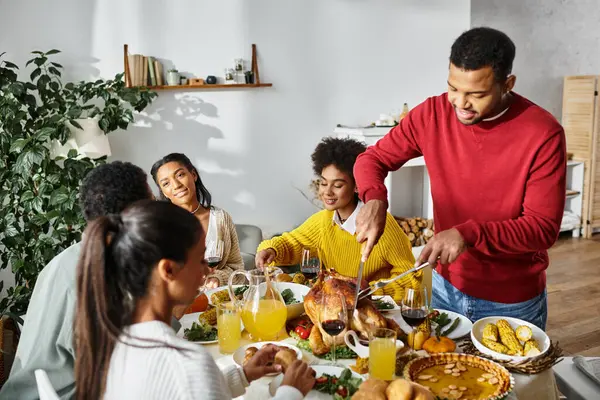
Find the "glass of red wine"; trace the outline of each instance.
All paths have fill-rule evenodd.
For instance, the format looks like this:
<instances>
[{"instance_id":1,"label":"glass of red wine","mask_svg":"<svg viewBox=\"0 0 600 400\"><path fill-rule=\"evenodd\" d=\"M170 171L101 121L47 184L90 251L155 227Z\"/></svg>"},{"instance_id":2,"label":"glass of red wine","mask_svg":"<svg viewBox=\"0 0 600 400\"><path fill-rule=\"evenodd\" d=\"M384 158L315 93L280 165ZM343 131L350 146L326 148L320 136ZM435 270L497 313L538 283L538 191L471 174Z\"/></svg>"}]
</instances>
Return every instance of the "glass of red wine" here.
<instances>
[{"instance_id":1,"label":"glass of red wine","mask_svg":"<svg viewBox=\"0 0 600 400\"><path fill-rule=\"evenodd\" d=\"M405 322L413 328L413 342L414 342L414 336L416 328L417 327L424 322L427 317L429 308L429 304L427 290L424 285L421 289L415 289L407 288L404 295L401 306L401 314ZM408 343L410 348L414 348L414 343L410 343Z\"/></svg>"},{"instance_id":2,"label":"glass of red wine","mask_svg":"<svg viewBox=\"0 0 600 400\"><path fill-rule=\"evenodd\" d=\"M307 279L314 279L321 270L321 262L317 252L307 248L305 248L302 253L301 268L301 273L306 276Z\"/></svg>"},{"instance_id":3,"label":"glass of red wine","mask_svg":"<svg viewBox=\"0 0 600 400\"><path fill-rule=\"evenodd\" d=\"M333 294L329 293L327 294L323 294L321 301L322 306L320 309L319 320L322 330L330 336L332 344L330 354L331 352L331 365L337 365L336 352L336 342L340 334L345 331L348 324L348 316L345 297L341 293ZM324 339L325 344L329 342L325 337ZM326 305L328 304L332 305L329 307Z\"/></svg>"}]
</instances>

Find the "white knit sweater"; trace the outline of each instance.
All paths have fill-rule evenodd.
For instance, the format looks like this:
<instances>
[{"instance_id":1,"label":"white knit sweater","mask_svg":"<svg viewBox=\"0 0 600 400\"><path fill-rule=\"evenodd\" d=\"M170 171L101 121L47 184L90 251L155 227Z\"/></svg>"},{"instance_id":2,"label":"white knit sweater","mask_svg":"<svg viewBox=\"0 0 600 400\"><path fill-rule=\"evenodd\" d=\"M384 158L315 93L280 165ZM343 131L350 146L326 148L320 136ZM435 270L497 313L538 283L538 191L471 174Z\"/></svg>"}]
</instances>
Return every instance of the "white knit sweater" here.
<instances>
[{"instance_id":1,"label":"white knit sweater","mask_svg":"<svg viewBox=\"0 0 600 400\"><path fill-rule=\"evenodd\" d=\"M242 369L234 366L221 371L212 358L201 346L177 337L171 327L161 321L151 321L130 326L114 349L110 362L104 399L139 399L152 400L176 399L196 400L200 399L215 400L224 400L243 395L248 384ZM274 399L298 400L304 398L299 390L289 386L281 386L276 393ZM135 338L148 339L177 348L176 349L158 345L142 340L131 339L127 334ZM135 344L144 348L134 347L122 342Z\"/></svg>"}]
</instances>

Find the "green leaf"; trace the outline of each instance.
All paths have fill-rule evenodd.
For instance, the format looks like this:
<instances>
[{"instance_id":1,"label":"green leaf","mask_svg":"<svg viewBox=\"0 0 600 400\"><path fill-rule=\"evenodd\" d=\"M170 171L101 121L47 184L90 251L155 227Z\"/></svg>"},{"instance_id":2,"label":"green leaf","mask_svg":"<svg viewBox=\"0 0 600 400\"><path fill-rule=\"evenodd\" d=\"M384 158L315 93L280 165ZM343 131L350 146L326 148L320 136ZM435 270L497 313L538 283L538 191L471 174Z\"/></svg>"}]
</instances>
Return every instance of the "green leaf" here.
<instances>
[{"instance_id":1,"label":"green leaf","mask_svg":"<svg viewBox=\"0 0 600 400\"><path fill-rule=\"evenodd\" d=\"M53 205L59 205L64 203L69 200L69 196L68 191L66 187L60 187L52 192L50 199L50 204Z\"/></svg>"},{"instance_id":2,"label":"green leaf","mask_svg":"<svg viewBox=\"0 0 600 400\"><path fill-rule=\"evenodd\" d=\"M18 66L13 63L8 61L4 61L4 65L6 68L17 69L18 69Z\"/></svg>"},{"instance_id":3,"label":"green leaf","mask_svg":"<svg viewBox=\"0 0 600 400\"><path fill-rule=\"evenodd\" d=\"M43 205L43 199L40 197L38 196L34 198L32 202L32 208L39 213L43 213L44 212Z\"/></svg>"},{"instance_id":4,"label":"green leaf","mask_svg":"<svg viewBox=\"0 0 600 400\"><path fill-rule=\"evenodd\" d=\"M43 56L35 59L34 62L38 67L44 65L46 63L47 59L47 57Z\"/></svg>"},{"instance_id":5,"label":"green leaf","mask_svg":"<svg viewBox=\"0 0 600 400\"><path fill-rule=\"evenodd\" d=\"M40 226L44 225L47 221L47 219L45 215L41 214L35 214L30 220L32 223L38 226Z\"/></svg>"},{"instance_id":6,"label":"green leaf","mask_svg":"<svg viewBox=\"0 0 600 400\"><path fill-rule=\"evenodd\" d=\"M57 69L54 67L50 67L49 66L48 71L51 73L55 75L60 77L61 76L61 72Z\"/></svg>"},{"instance_id":7,"label":"green leaf","mask_svg":"<svg viewBox=\"0 0 600 400\"><path fill-rule=\"evenodd\" d=\"M23 202L24 201L29 201L33 199L34 197L33 191L29 190L27 191L21 195L21 199L19 199Z\"/></svg>"},{"instance_id":8,"label":"green leaf","mask_svg":"<svg viewBox=\"0 0 600 400\"><path fill-rule=\"evenodd\" d=\"M38 195L43 196L41 195L47 194L51 192L53 188L53 185L52 185L47 182L42 182L44 183L41 183L38 189Z\"/></svg>"},{"instance_id":9,"label":"green leaf","mask_svg":"<svg viewBox=\"0 0 600 400\"><path fill-rule=\"evenodd\" d=\"M24 85L20 82L14 82L8 87L8 91L14 95L15 97L19 97L24 93L25 89Z\"/></svg>"},{"instance_id":10,"label":"green leaf","mask_svg":"<svg viewBox=\"0 0 600 400\"><path fill-rule=\"evenodd\" d=\"M79 118L81 116L82 112L82 111L81 107L77 106L74 106L68 110L67 115L71 120L75 118Z\"/></svg>"},{"instance_id":11,"label":"green leaf","mask_svg":"<svg viewBox=\"0 0 600 400\"><path fill-rule=\"evenodd\" d=\"M41 72L41 70L40 68L36 68L31 74L30 76L30 80L33 81L34 81L36 77L40 76Z\"/></svg>"},{"instance_id":12,"label":"green leaf","mask_svg":"<svg viewBox=\"0 0 600 400\"><path fill-rule=\"evenodd\" d=\"M67 157L70 158L76 158L78 155L78 153L76 149L70 149L68 153L67 152Z\"/></svg>"},{"instance_id":13,"label":"green leaf","mask_svg":"<svg viewBox=\"0 0 600 400\"><path fill-rule=\"evenodd\" d=\"M45 142L51 139L51 136L55 134L56 132L56 128L52 127L43 127L43 128L39 130L36 136L36 139L40 141Z\"/></svg>"},{"instance_id":14,"label":"green leaf","mask_svg":"<svg viewBox=\"0 0 600 400\"><path fill-rule=\"evenodd\" d=\"M61 178L61 176L57 174L52 174L54 175L48 175L46 179L47 179L47 181L53 185L55 185L59 183Z\"/></svg>"},{"instance_id":15,"label":"green leaf","mask_svg":"<svg viewBox=\"0 0 600 400\"><path fill-rule=\"evenodd\" d=\"M69 122L75 127L81 130L83 130L82 126L78 123L79 122L73 119L72 118Z\"/></svg>"},{"instance_id":16,"label":"green leaf","mask_svg":"<svg viewBox=\"0 0 600 400\"><path fill-rule=\"evenodd\" d=\"M58 68L62 68L64 67L60 64L55 62L51 62L52 65Z\"/></svg>"},{"instance_id":17,"label":"green leaf","mask_svg":"<svg viewBox=\"0 0 600 400\"><path fill-rule=\"evenodd\" d=\"M30 141L30 139L16 139L12 144L9 151L11 153L21 153L21 152Z\"/></svg>"},{"instance_id":18,"label":"green leaf","mask_svg":"<svg viewBox=\"0 0 600 400\"><path fill-rule=\"evenodd\" d=\"M14 237L18 235L19 233L17 229L13 226L11 225L5 227L4 232L5 236L10 237Z\"/></svg>"},{"instance_id":19,"label":"green leaf","mask_svg":"<svg viewBox=\"0 0 600 400\"><path fill-rule=\"evenodd\" d=\"M51 55L60 53L62 51L55 49L53 49L45 53L45 55Z\"/></svg>"}]
</instances>

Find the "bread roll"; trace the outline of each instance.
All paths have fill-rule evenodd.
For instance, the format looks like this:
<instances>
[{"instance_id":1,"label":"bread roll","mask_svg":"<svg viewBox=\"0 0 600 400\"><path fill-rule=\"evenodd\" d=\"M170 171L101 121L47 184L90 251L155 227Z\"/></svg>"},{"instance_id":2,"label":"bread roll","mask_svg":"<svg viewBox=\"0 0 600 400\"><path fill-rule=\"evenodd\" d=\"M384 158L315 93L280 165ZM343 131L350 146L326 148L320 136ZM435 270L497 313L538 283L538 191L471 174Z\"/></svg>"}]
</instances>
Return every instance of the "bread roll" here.
<instances>
[{"instance_id":1,"label":"bread roll","mask_svg":"<svg viewBox=\"0 0 600 400\"><path fill-rule=\"evenodd\" d=\"M387 400L385 393L372 391L363 390L359 390L352 396L352 400Z\"/></svg>"},{"instance_id":2,"label":"bread roll","mask_svg":"<svg viewBox=\"0 0 600 400\"><path fill-rule=\"evenodd\" d=\"M359 390L378 392L385 394L386 390L387 386L388 388L389 383L383 380L374 378L370 378L365 381L359 386Z\"/></svg>"},{"instance_id":3,"label":"bread roll","mask_svg":"<svg viewBox=\"0 0 600 400\"><path fill-rule=\"evenodd\" d=\"M289 274L283 273L281 273L275 277L275 280L278 282L292 282L292 278Z\"/></svg>"},{"instance_id":4,"label":"bread roll","mask_svg":"<svg viewBox=\"0 0 600 400\"><path fill-rule=\"evenodd\" d=\"M413 385L409 381L402 379L396 379L389 384L386 391L387 400L413 400L414 390Z\"/></svg>"},{"instance_id":5,"label":"bread roll","mask_svg":"<svg viewBox=\"0 0 600 400\"><path fill-rule=\"evenodd\" d=\"M255 355L258 350L256 347L250 347L246 349L244 358L243 362L243 366L244 365Z\"/></svg>"},{"instance_id":6,"label":"bread roll","mask_svg":"<svg viewBox=\"0 0 600 400\"><path fill-rule=\"evenodd\" d=\"M281 365L284 373L285 373L287 369L297 358L297 353L293 350L289 348L283 348L277 352L274 358L274 364Z\"/></svg>"}]
</instances>

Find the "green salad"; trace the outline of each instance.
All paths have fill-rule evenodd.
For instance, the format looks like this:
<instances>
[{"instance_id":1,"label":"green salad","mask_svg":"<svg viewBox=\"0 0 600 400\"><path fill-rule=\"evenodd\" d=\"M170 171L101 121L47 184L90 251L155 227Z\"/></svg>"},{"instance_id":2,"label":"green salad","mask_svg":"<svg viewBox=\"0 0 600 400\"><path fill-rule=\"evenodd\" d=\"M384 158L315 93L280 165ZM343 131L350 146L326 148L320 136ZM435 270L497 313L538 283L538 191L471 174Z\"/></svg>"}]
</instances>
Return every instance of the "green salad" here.
<instances>
[{"instance_id":1,"label":"green salad","mask_svg":"<svg viewBox=\"0 0 600 400\"><path fill-rule=\"evenodd\" d=\"M217 328L202 322L193 322L191 328L184 329L184 335L187 340L195 342L205 342L217 340Z\"/></svg>"},{"instance_id":2,"label":"green salad","mask_svg":"<svg viewBox=\"0 0 600 400\"><path fill-rule=\"evenodd\" d=\"M354 359L358 357L357 354L348 347L344 345L336 345L336 359ZM297 346L301 349L310 352L312 355L312 350L308 339L303 339L295 332L290 331L289 335L297 341ZM317 357L328 360L332 360L332 353L331 351L325 354L317 356ZM314 330L318 328L313 327Z\"/></svg>"},{"instance_id":3,"label":"green salad","mask_svg":"<svg viewBox=\"0 0 600 400\"><path fill-rule=\"evenodd\" d=\"M363 380L353 376L352 372L348 369L344 369L339 377L332 375L324 374L316 379L313 390L332 395L334 400L345 400L350 399L358 389Z\"/></svg>"},{"instance_id":4,"label":"green salad","mask_svg":"<svg viewBox=\"0 0 600 400\"><path fill-rule=\"evenodd\" d=\"M288 288L289 289L284 289L281 293L281 295L286 305L289 305L299 303L300 301L296 299L292 290Z\"/></svg>"}]
</instances>

